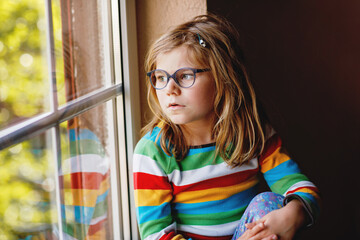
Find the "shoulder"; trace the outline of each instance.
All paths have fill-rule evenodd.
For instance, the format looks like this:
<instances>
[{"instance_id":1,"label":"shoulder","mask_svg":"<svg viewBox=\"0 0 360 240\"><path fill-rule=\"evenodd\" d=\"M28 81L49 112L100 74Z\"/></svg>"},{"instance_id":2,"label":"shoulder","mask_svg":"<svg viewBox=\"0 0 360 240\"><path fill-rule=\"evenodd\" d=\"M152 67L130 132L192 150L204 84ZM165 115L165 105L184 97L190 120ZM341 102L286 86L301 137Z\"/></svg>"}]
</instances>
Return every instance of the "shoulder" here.
<instances>
[{"instance_id":1,"label":"shoulder","mask_svg":"<svg viewBox=\"0 0 360 240\"><path fill-rule=\"evenodd\" d=\"M167 172L169 165L170 160L171 161L172 157L166 154L162 149L160 145L161 130L159 127L155 127L152 131L150 131L141 138L137 144L134 151L133 162L136 166L137 164L144 165L154 165L158 166Z\"/></svg>"},{"instance_id":2,"label":"shoulder","mask_svg":"<svg viewBox=\"0 0 360 240\"><path fill-rule=\"evenodd\" d=\"M161 129L157 127L156 127L151 131L150 131L143 136L138 142L136 145L134 152L136 154L140 154L145 152L143 151L146 151L156 149L160 147L160 131Z\"/></svg>"}]
</instances>

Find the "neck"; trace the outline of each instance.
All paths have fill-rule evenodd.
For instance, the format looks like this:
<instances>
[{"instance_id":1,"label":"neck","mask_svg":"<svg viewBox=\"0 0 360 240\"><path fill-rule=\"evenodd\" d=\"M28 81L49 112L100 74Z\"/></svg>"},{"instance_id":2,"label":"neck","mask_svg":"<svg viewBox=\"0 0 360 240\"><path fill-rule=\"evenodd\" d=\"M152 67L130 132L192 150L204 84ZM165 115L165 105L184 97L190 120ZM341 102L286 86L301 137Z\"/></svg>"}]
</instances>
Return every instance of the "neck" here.
<instances>
[{"instance_id":1,"label":"neck","mask_svg":"<svg viewBox=\"0 0 360 240\"><path fill-rule=\"evenodd\" d=\"M180 125L187 143L190 146L195 146L207 144L215 142L214 141L214 140L211 133L212 133L212 127L204 125L202 126L198 126Z\"/></svg>"}]
</instances>

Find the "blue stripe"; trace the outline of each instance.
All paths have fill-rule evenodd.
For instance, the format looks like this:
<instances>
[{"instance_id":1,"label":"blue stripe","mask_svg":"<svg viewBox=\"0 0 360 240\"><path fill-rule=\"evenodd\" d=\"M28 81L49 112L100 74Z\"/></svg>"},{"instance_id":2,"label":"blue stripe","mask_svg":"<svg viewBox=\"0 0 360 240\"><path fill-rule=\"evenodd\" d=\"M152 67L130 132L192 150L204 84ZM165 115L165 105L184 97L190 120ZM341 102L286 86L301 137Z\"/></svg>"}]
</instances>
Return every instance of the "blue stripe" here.
<instances>
[{"instance_id":1,"label":"blue stripe","mask_svg":"<svg viewBox=\"0 0 360 240\"><path fill-rule=\"evenodd\" d=\"M69 135L70 141L85 140L85 139L89 140L93 140L97 142L100 142L97 136L91 131L87 129L81 129L79 134L76 133L75 129L70 129L69 131Z\"/></svg>"},{"instance_id":2,"label":"blue stripe","mask_svg":"<svg viewBox=\"0 0 360 240\"><path fill-rule=\"evenodd\" d=\"M175 203L174 209L178 211L178 213L189 214L203 214L218 213L230 211L237 209L242 208L248 205L255 195L256 196L258 193L258 184L248 189L238 193L226 199L220 200L212 201L197 203Z\"/></svg>"},{"instance_id":3,"label":"blue stripe","mask_svg":"<svg viewBox=\"0 0 360 240\"><path fill-rule=\"evenodd\" d=\"M270 187L276 182L284 177L288 175L299 173L300 173L300 170L298 166L292 159L289 160L280 164L274 168L269 170L268 171L264 173L264 177Z\"/></svg>"},{"instance_id":4,"label":"blue stripe","mask_svg":"<svg viewBox=\"0 0 360 240\"><path fill-rule=\"evenodd\" d=\"M208 152L213 151L216 149L216 146L208 146L210 147L200 148L193 148L189 149L189 151L188 156L196 154Z\"/></svg>"},{"instance_id":5,"label":"blue stripe","mask_svg":"<svg viewBox=\"0 0 360 240\"><path fill-rule=\"evenodd\" d=\"M64 220L66 220L67 219L66 214L65 208L63 204L61 204L61 215Z\"/></svg>"},{"instance_id":6,"label":"blue stripe","mask_svg":"<svg viewBox=\"0 0 360 240\"><path fill-rule=\"evenodd\" d=\"M167 202L164 203L158 206L143 206L137 207L137 217L139 224L153 220L160 219L165 217L171 214L171 211L170 204Z\"/></svg>"},{"instance_id":7,"label":"blue stripe","mask_svg":"<svg viewBox=\"0 0 360 240\"><path fill-rule=\"evenodd\" d=\"M156 142L156 138L157 138L159 134L161 129L159 127L155 127L152 131L147 133L144 137L146 139L150 140L157 143L160 147L160 137L161 137L160 135L157 142Z\"/></svg>"},{"instance_id":8,"label":"blue stripe","mask_svg":"<svg viewBox=\"0 0 360 240\"><path fill-rule=\"evenodd\" d=\"M97 199L96 203L98 203L104 201L108 195L109 191L108 189L106 192L101 195L97 197Z\"/></svg>"},{"instance_id":9,"label":"blue stripe","mask_svg":"<svg viewBox=\"0 0 360 240\"><path fill-rule=\"evenodd\" d=\"M62 205L62 212L66 212L72 211L74 213L75 217L75 221L78 223L85 224L89 225L91 221L92 217L94 213L94 207L75 206L71 206L65 205L67 206ZM70 220L66 218L66 215L62 215L65 216L65 221L69 221ZM65 210L66 208L66 211Z\"/></svg>"},{"instance_id":10,"label":"blue stripe","mask_svg":"<svg viewBox=\"0 0 360 240\"><path fill-rule=\"evenodd\" d=\"M301 197L306 201L313 204L318 208L319 208L318 203L316 199L313 195L309 193L299 192L294 192L293 194L299 195ZM312 202L309 202L310 201Z\"/></svg>"}]
</instances>

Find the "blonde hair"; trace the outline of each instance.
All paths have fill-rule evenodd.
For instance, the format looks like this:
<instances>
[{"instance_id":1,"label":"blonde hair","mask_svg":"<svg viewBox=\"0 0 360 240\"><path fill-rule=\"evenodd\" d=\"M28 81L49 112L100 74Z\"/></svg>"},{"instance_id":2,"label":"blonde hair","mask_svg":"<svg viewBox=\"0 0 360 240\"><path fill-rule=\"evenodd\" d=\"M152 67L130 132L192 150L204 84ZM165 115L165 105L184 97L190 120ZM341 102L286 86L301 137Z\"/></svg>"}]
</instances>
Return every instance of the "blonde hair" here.
<instances>
[{"instance_id":1,"label":"blonde hair","mask_svg":"<svg viewBox=\"0 0 360 240\"><path fill-rule=\"evenodd\" d=\"M213 104L216 118L214 124L212 135L216 143L216 155L220 155L228 164L234 167L244 163L260 154L263 149L265 140L263 126L260 121L254 89L248 78L242 59L242 55L238 38L238 33L232 25L226 20L214 15L200 15L190 21L176 27L162 36L153 44L148 52L145 63L145 71L150 71L156 69L156 61L159 54L168 52L180 46L186 46L191 54L192 60L204 68L210 68L217 88L215 99ZM178 160L183 160L189 151L189 147L179 126L171 122L161 108L156 95L156 90L148 83L148 102L151 110L154 114L153 118L142 130L142 135L152 130L161 123L160 138L161 148L168 154L173 156ZM205 47L198 43L201 38L205 41Z\"/></svg>"}]
</instances>

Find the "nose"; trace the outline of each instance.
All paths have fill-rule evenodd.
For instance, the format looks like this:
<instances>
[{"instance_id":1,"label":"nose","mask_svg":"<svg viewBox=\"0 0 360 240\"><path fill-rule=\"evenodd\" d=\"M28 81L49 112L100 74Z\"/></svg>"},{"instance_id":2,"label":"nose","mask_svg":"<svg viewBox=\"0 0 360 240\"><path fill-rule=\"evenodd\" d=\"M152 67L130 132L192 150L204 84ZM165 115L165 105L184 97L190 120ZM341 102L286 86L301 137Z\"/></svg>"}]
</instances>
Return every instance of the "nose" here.
<instances>
[{"instance_id":1,"label":"nose","mask_svg":"<svg viewBox=\"0 0 360 240\"><path fill-rule=\"evenodd\" d=\"M179 86L176 84L175 80L171 77L169 80L169 81L165 89L166 89L166 91L167 95L171 95L173 94L178 95L180 92L181 91Z\"/></svg>"}]
</instances>

